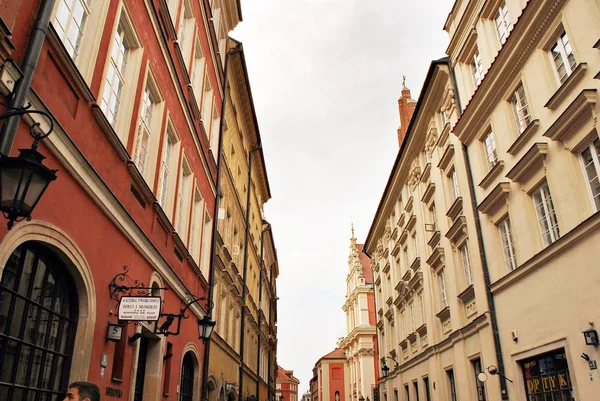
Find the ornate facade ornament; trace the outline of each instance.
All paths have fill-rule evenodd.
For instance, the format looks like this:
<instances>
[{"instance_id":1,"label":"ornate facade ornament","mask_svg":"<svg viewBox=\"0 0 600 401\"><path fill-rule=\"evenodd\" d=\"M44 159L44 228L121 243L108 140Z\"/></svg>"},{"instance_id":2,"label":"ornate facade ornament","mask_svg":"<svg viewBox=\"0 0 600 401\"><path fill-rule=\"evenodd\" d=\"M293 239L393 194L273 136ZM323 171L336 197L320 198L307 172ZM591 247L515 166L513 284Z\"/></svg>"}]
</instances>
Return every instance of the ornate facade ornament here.
<instances>
[{"instance_id":1,"label":"ornate facade ornament","mask_svg":"<svg viewBox=\"0 0 600 401\"><path fill-rule=\"evenodd\" d=\"M368 348L361 348L358 352L359 355L362 356L374 356L374 349Z\"/></svg>"},{"instance_id":2,"label":"ornate facade ornament","mask_svg":"<svg viewBox=\"0 0 600 401\"><path fill-rule=\"evenodd\" d=\"M425 143L425 151L429 157L430 159L432 156L432 154L438 139L438 134L436 126L434 122L430 127L428 131Z\"/></svg>"},{"instance_id":3,"label":"ornate facade ornament","mask_svg":"<svg viewBox=\"0 0 600 401\"><path fill-rule=\"evenodd\" d=\"M412 163L411 168L409 173L408 182L409 186L414 190L420 179L421 174L421 170L419 162L416 158Z\"/></svg>"}]
</instances>

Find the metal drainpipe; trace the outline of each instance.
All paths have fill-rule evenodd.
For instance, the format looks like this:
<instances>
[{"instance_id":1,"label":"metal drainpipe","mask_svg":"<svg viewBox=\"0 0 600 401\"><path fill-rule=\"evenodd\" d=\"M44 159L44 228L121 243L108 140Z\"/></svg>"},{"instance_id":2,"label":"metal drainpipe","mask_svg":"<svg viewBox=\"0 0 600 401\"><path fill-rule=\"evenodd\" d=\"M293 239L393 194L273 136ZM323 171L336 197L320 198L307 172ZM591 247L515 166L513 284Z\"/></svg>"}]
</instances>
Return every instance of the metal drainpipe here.
<instances>
[{"instance_id":1,"label":"metal drainpipe","mask_svg":"<svg viewBox=\"0 0 600 401\"><path fill-rule=\"evenodd\" d=\"M263 270L264 260L263 262L264 252L264 232L271 226L264 219L263 222L264 226L261 232L261 238L260 263L261 263L259 275L259 303L258 326L258 335L257 358L257 378L256 389L257 399L260 401L259 395L260 385L260 362L261 358L260 354L261 348L261 341L262 335L261 328L262 318L261 320L262 300L262 290Z\"/></svg>"},{"instance_id":2,"label":"metal drainpipe","mask_svg":"<svg viewBox=\"0 0 600 401\"><path fill-rule=\"evenodd\" d=\"M243 283L242 294L242 306L240 330L240 359L238 384L239 388L238 397L239 401L243 400L243 382L244 352L245 322L246 315L247 279L248 251L249 225L250 209L250 198L252 186L251 176L252 170L252 161L254 153L262 149L262 145L258 143L258 146L250 150L248 157L248 161L247 194L246 203L244 253L243 266L243 274L242 279Z\"/></svg>"},{"instance_id":3,"label":"metal drainpipe","mask_svg":"<svg viewBox=\"0 0 600 401\"><path fill-rule=\"evenodd\" d=\"M220 188L223 140L223 136L225 124L225 114L227 102L228 76L230 57L242 51L242 45L238 44L236 47L228 51L226 55L224 70L223 95L221 107L221 111L219 133L216 168L216 192L213 216L212 237L210 253L208 287L208 293L207 297L212 301L213 300L215 267L217 242L218 218L219 205L222 194ZM204 344L203 373L201 391L204 401L208 401L208 392L207 383L209 372L209 363L210 339L206 339ZM212 310L215 304L209 303L207 310L207 316L212 319Z\"/></svg>"},{"instance_id":4,"label":"metal drainpipe","mask_svg":"<svg viewBox=\"0 0 600 401\"><path fill-rule=\"evenodd\" d=\"M475 220L477 241L480 251L480 257L482 265L486 292L488 304L490 311L490 317L496 354L498 369L502 376L498 375L500 380L501 394L502 400L509 400L506 380L504 376L504 365L495 307L494 298L491 289L491 283L484 244L479 214L476 207L477 203L473 178L468 152L467 146L461 142L461 149L465 163L469 188L472 211ZM462 107L460 101L455 72L451 61L447 61L451 72L451 78L455 94L455 97L458 108L462 115Z\"/></svg>"},{"instance_id":5,"label":"metal drainpipe","mask_svg":"<svg viewBox=\"0 0 600 401\"><path fill-rule=\"evenodd\" d=\"M54 0L42 0L27 46L21 68L23 75L16 83L9 106L11 108L17 108L22 107L30 89L32 80L40 55L49 25L52 11L54 7ZM16 136L17 129L20 121L20 116L11 116L5 122L0 133L0 153L6 156L9 155Z\"/></svg>"},{"instance_id":6,"label":"metal drainpipe","mask_svg":"<svg viewBox=\"0 0 600 401\"><path fill-rule=\"evenodd\" d=\"M268 401L275 401L274 386L271 386L272 376L271 378L273 368L272 363L272 351L270 341L271 343L271 336L273 336L273 331L275 310L275 306L273 301L277 302L276 298L271 297L270 307L269 326L269 336L270 334L269 343L268 370L268 376L267 380L268 386ZM273 282L274 278L273 275L273 266L271 266L270 271L270 278L269 283L270 289L270 293L274 294L273 287Z\"/></svg>"}]
</instances>

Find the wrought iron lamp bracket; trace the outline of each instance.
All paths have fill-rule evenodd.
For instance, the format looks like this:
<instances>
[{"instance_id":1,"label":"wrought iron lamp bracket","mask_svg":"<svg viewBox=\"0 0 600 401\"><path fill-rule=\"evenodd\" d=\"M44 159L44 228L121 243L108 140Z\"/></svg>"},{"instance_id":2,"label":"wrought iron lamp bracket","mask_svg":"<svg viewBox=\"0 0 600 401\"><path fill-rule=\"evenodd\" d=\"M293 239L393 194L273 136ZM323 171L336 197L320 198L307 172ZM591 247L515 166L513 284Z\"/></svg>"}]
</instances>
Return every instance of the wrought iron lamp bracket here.
<instances>
[{"instance_id":1,"label":"wrought iron lamp bracket","mask_svg":"<svg viewBox=\"0 0 600 401\"><path fill-rule=\"evenodd\" d=\"M160 316L162 318L166 318L163 324L159 325L158 322L155 326L155 334L167 336L172 335L179 335L181 326L181 320L189 318L190 317L186 313L190 307L194 304L202 301L206 301L211 309L214 305L213 301L206 297L202 296L189 299L187 304L182 308L178 314L170 313L161 313ZM177 325L175 331L169 331L169 329L174 322L175 319L177 319Z\"/></svg>"}]
</instances>

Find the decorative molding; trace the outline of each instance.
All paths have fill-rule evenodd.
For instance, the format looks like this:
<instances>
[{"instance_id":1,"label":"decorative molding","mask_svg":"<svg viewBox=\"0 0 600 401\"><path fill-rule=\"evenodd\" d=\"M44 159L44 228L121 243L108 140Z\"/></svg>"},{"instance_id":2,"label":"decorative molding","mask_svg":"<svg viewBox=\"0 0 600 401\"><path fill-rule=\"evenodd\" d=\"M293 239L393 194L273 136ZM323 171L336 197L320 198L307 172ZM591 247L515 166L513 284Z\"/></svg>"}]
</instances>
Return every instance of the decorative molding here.
<instances>
[{"instance_id":1,"label":"decorative molding","mask_svg":"<svg viewBox=\"0 0 600 401\"><path fill-rule=\"evenodd\" d=\"M510 191L510 182L501 182L492 189L483 201L478 205L477 210L484 214L490 214L495 212L498 208L502 206L503 202L506 202Z\"/></svg>"},{"instance_id":2,"label":"decorative molding","mask_svg":"<svg viewBox=\"0 0 600 401\"><path fill-rule=\"evenodd\" d=\"M459 216L454 222L450 228L444 236L451 242L455 244L461 242L462 239L467 237L467 233L466 218L465 216Z\"/></svg>"},{"instance_id":3,"label":"decorative molding","mask_svg":"<svg viewBox=\"0 0 600 401\"><path fill-rule=\"evenodd\" d=\"M506 152L512 155L516 155L522 148L526 144L528 140L532 138L534 134L537 130L539 126L539 119L531 121L531 122L520 135L516 138Z\"/></svg>"},{"instance_id":4,"label":"decorative molding","mask_svg":"<svg viewBox=\"0 0 600 401\"><path fill-rule=\"evenodd\" d=\"M501 160L499 160L489 171L486 175L481 181L478 185L480 187L484 189L488 187L493 180L499 175L504 168L505 163Z\"/></svg>"},{"instance_id":5,"label":"decorative molding","mask_svg":"<svg viewBox=\"0 0 600 401\"><path fill-rule=\"evenodd\" d=\"M597 100L597 89L585 89L580 93L548 129L543 135L556 141L565 141L571 138L584 123L596 116L595 107Z\"/></svg>"},{"instance_id":6,"label":"decorative molding","mask_svg":"<svg viewBox=\"0 0 600 401\"><path fill-rule=\"evenodd\" d=\"M565 98L573 89L576 85L584 76L587 70L587 63L579 63L569 76L565 82L560 86L550 98L544 106L545 107L552 110L557 108L565 99Z\"/></svg>"},{"instance_id":7,"label":"decorative molding","mask_svg":"<svg viewBox=\"0 0 600 401\"><path fill-rule=\"evenodd\" d=\"M463 209L463 201L462 197L458 196L454 201L448 210L446 214L447 217L453 222L455 221L458 216L462 213Z\"/></svg>"},{"instance_id":8,"label":"decorative molding","mask_svg":"<svg viewBox=\"0 0 600 401\"><path fill-rule=\"evenodd\" d=\"M422 196L421 201L429 206L431 199L432 201L433 197L435 190L435 183L431 182L427 185L427 186Z\"/></svg>"},{"instance_id":9,"label":"decorative molding","mask_svg":"<svg viewBox=\"0 0 600 401\"><path fill-rule=\"evenodd\" d=\"M420 181L421 171L420 165L418 159L416 159L412 162L411 166L407 181L409 186L414 190L419 182Z\"/></svg>"},{"instance_id":10,"label":"decorative molding","mask_svg":"<svg viewBox=\"0 0 600 401\"><path fill-rule=\"evenodd\" d=\"M515 182L522 182L538 170L545 159L548 152L548 143L537 143L534 144L516 164L505 176Z\"/></svg>"},{"instance_id":11,"label":"decorative molding","mask_svg":"<svg viewBox=\"0 0 600 401\"><path fill-rule=\"evenodd\" d=\"M450 144L445 148L445 149L440 159L437 167L447 172L448 167L450 166L455 152L454 147L454 145Z\"/></svg>"}]
</instances>

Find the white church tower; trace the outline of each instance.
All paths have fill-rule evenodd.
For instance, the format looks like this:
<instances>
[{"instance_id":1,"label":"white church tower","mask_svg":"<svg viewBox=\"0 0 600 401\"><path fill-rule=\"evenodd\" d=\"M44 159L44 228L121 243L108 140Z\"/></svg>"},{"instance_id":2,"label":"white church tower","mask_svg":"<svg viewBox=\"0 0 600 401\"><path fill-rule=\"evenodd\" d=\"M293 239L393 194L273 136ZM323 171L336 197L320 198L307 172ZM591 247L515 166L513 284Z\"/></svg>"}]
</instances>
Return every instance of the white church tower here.
<instances>
[{"instance_id":1,"label":"white church tower","mask_svg":"<svg viewBox=\"0 0 600 401\"><path fill-rule=\"evenodd\" d=\"M346 380L346 394L350 395L349 399L353 401L366 401L371 399L372 388L375 384L375 364L376 328L373 277L369 258L362 252L363 244L357 244L352 224L352 236L350 240L350 251L348 259L347 291L344 304L342 308L346 315L346 337L340 342L340 346L344 351L347 359L348 373Z\"/></svg>"}]
</instances>

